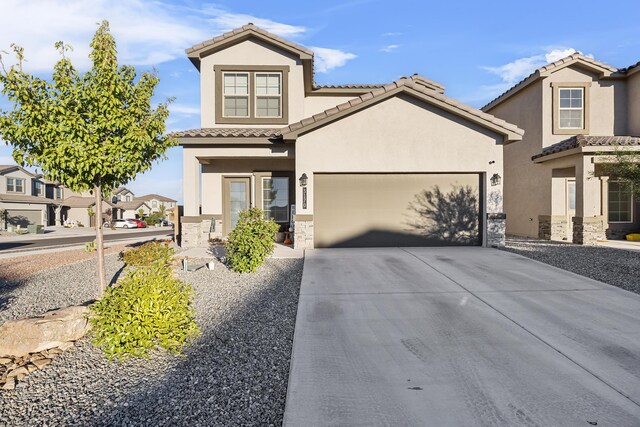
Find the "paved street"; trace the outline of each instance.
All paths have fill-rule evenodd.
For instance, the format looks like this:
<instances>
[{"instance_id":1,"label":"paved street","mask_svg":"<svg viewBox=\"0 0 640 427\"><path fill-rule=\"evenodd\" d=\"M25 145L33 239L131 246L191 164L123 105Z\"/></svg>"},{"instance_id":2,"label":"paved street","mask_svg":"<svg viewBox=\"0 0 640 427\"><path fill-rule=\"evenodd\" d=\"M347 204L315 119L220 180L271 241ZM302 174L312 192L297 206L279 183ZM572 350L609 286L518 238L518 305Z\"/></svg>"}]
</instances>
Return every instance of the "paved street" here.
<instances>
[{"instance_id":1,"label":"paved street","mask_svg":"<svg viewBox=\"0 0 640 427\"><path fill-rule=\"evenodd\" d=\"M95 232L91 229L87 228L80 233L76 232L51 234L35 235L25 235L13 237L12 236L0 238L0 253L14 252L28 250L77 245L93 241L95 238ZM167 227L162 228L155 228L124 230L113 230L105 231L105 241L108 242L148 237L156 237L173 236L173 229Z\"/></svg>"},{"instance_id":2,"label":"paved street","mask_svg":"<svg viewBox=\"0 0 640 427\"><path fill-rule=\"evenodd\" d=\"M393 248L385 249L335 249L307 251L297 319L284 425L291 426L337 425L470 426L639 426L640 418L640 296L503 250L476 248Z\"/></svg>"}]
</instances>

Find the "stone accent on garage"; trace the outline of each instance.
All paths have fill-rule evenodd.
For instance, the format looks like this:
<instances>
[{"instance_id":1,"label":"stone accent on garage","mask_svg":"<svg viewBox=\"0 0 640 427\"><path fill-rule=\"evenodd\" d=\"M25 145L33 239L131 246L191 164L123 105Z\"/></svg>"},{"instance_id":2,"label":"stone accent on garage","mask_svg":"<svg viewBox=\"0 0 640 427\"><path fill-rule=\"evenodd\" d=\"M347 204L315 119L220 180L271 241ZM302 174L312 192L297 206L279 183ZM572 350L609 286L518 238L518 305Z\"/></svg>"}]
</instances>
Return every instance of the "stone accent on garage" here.
<instances>
[{"instance_id":1,"label":"stone accent on garage","mask_svg":"<svg viewBox=\"0 0 640 427\"><path fill-rule=\"evenodd\" d=\"M606 240L604 221L603 216L595 216L593 217L573 217L573 243L585 245L594 245L598 241Z\"/></svg>"},{"instance_id":2,"label":"stone accent on garage","mask_svg":"<svg viewBox=\"0 0 640 427\"><path fill-rule=\"evenodd\" d=\"M181 218L181 247L204 247L208 245L210 239L218 238L222 238L222 215L199 215L201 216L189 217L185 216Z\"/></svg>"},{"instance_id":3,"label":"stone accent on garage","mask_svg":"<svg viewBox=\"0 0 640 427\"><path fill-rule=\"evenodd\" d=\"M548 215L540 215L538 218L538 238L546 240L567 240L568 232L568 228L567 217L556 215L552 216Z\"/></svg>"},{"instance_id":4,"label":"stone accent on garage","mask_svg":"<svg viewBox=\"0 0 640 427\"><path fill-rule=\"evenodd\" d=\"M487 247L505 247L506 215L507 214L501 213L487 213Z\"/></svg>"},{"instance_id":5,"label":"stone accent on garage","mask_svg":"<svg viewBox=\"0 0 640 427\"><path fill-rule=\"evenodd\" d=\"M314 245L313 234L314 236L314 224L312 215L296 215L294 219L295 221L294 244L294 249L313 249Z\"/></svg>"}]
</instances>

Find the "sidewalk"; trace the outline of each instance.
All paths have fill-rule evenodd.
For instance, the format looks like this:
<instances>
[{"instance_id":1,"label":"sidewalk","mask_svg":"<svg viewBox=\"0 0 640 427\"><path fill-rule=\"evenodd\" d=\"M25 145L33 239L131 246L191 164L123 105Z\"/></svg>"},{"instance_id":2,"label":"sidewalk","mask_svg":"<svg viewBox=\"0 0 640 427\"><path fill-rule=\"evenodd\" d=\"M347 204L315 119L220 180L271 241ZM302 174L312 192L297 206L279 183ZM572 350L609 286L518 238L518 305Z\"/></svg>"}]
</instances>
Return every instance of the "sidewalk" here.
<instances>
[{"instance_id":1,"label":"sidewalk","mask_svg":"<svg viewBox=\"0 0 640 427\"><path fill-rule=\"evenodd\" d=\"M57 238L73 237L80 236L95 235L95 229L92 227L79 227L67 228L60 226L51 226L44 229L44 234L34 234L30 233L24 234L9 233L0 235L0 242L6 242L28 240L35 240ZM107 235L127 233L137 233L155 230L172 230L172 227L165 226L167 227L156 227L121 229L120 228L113 230L109 228L104 228L104 234Z\"/></svg>"}]
</instances>

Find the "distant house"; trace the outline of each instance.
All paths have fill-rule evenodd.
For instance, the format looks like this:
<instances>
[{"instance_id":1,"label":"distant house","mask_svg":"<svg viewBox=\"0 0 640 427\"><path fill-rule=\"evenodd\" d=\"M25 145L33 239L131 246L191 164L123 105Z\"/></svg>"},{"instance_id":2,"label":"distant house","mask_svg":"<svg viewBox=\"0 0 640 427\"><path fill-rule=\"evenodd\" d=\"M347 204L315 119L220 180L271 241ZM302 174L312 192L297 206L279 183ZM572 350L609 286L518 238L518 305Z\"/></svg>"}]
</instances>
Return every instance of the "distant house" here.
<instances>
[{"instance_id":1,"label":"distant house","mask_svg":"<svg viewBox=\"0 0 640 427\"><path fill-rule=\"evenodd\" d=\"M160 212L160 207L163 205L167 210L172 209L176 206L177 202L176 200L160 195L156 194L149 194L135 198L144 201L150 206L151 212Z\"/></svg>"},{"instance_id":2,"label":"distant house","mask_svg":"<svg viewBox=\"0 0 640 427\"><path fill-rule=\"evenodd\" d=\"M64 200L64 213L65 221L70 222L76 225L90 226L91 227L95 226L95 198L91 197L85 197L73 196ZM113 206L108 200L103 200L102 207L104 221L109 218L109 210L113 210ZM94 214L90 216L90 212L94 212Z\"/></svg>"},{"instance_id":3,"label":"distant house","mask_svg":"<svg viewBox=\"0 0 640 427\"><path fill-rule=\"evenodd\" d=\"M129 190L125 187L120 187L115 190L114 189L113 195L118 201L129 202L134 200L135 196L133 192Z\"/></svg>"},{"instance_id":4,"label":"distant house","mask_svg":"<svg viewBox=\"0 0 640 427\"><path fill-rule=\"evenodd\" d=\"M151 213L151 209L148 204L145 200L135 199L131 201L118 202L114 204L114 208L118 210L117 218L131 219L135 219L140 217L140 210L142 210L142 217L146 217Z\"/></svg>"},{"instance_id":5,"label":"distant house","mask_svg":"<svg viewBox=\"0 0 640 427\"><path fill-rule=\"evenodd\" d=\"M0 165L0 209L6 211L6 221L0 222L0 228L7 226L17 226L26 227L30 225L37 225L50 226L56 224L56 211L60 215L63 196L63 189L60 185L46 180L40 175L34 174L17 165Z\"/></svg>"}]
</instances>

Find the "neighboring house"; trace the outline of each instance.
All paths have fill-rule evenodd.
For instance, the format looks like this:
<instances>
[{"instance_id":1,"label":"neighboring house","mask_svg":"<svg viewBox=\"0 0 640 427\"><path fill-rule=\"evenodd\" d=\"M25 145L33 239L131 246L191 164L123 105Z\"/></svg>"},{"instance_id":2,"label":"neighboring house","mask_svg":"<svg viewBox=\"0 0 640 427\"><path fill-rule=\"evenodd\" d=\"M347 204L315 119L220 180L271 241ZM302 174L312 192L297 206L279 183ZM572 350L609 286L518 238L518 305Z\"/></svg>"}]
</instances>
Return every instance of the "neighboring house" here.
<instances>
[{"instance_id":1,"label":"neighboring house","mask_svg":"<svg viewBox=\"0 0 640 427\"><path fill-rule=\"evenodd\" d=\"M177 201L173 199L163 196L156 194L148 194L135 198L137 199L145 201L150 208L152 212L160 212L160 208L163 204L166 210L173 209L177 205Z\"/></svg>"},{"instance_id":2,"label":"neighboring house","mask_svg":"<svg viewBox=\"0 0 640 427\"><path fill-rule=\"evenodd\" d=\"M598 240L621 237L630 231L640 231L640 218L638 201L634 199L627 183L599 174L599 164L612 158L605 155L617 149L640 150L640 63L625 69L618 69L577 53L539 69L484 107L484 111L515 124L525 130L524 139L504 146L505 177L504 182L505 210L507 217L507 234L537 237L554 240L566 240L581 244L593 243Z\"/></svg>"},{"instance_id":3,"label":"neighboring house","mask_svg":"<svg viewBox=\"0 0 640 427\"><path fill-rule=\"evenodd\" d=\"M135 197L134 193L129 190L125 187L120 187L113 191L113 196L119 201L125 202L129 202L133 201Z\"/></svg>"},{"instance_id":4,"label":"neighboring house","mask_svg":"<svg viewBox=\"0 0 640 427\"><path fill-rule=\"evenodd\" d=\"M151 209L148 204L145 200L135 199L131 201L120 201L113 205L115 209L119 211L116 217L118 218L131 219L135 219L140 217L139 213L141 209L143 211L142 217L146 217L151 213Z\"/></svg>"},{"instance_id":5,"label":"neighboring house","mask_svg":"<svg viewBox=\"0 0 640 427\"><path fill-rule=\"evenodd\" d=\"M26 227L30 225L41 225L46 226L55 225L55 212L59 210L59 205L62 198L61 188L57 184L44 180L41 175L34 174L19 166L13 165L0 165L0 209L6 210L6 226L17 226ZM5 223L1 222L0 228L5 227Z\"/></svg>"},{"instance_id":6,"label":"neighboring house","mask_svg":"<svg viewBox=\"0 0 640 427\"><path fill-rule=\"evenodd\" d=\"M72 196L64 200L63 214L64 222L65 224L70 223L76 225L80 225L87 227L95 227L95 197L86 197ZM102 200L103 221L106 221L109 217L108 212L114 208L113 204L106 200ZM90 211L94 213L93 215L90 215Z\"/></svg>"},{"instance_id":7,"label":"neighboring house","mask_svg":"<svg viewBox=\"0 0 640 427\"><path fill-rule=\"evenodd\" d=\"M187 49L187 55L200 72L201 92L201 128L175 133L183 148L184 215L181 220L183 246L205 245L210 237L225 237L237 223L239 211L257 205L285 229L295 226L295 247L473 245L493 246L504 244L504 222L501 181L503 144L522 139L522 129L447 97L442 85L415 74L386 85L319 86L314 83L313 52L250 24Z\"/></svg>"}]
</instances>

